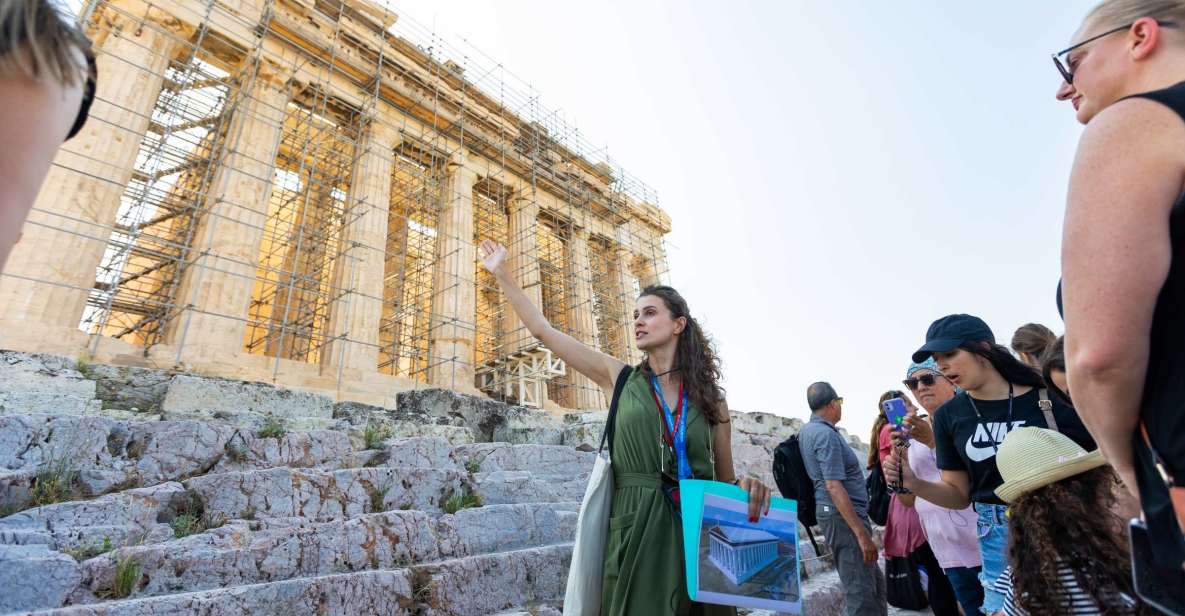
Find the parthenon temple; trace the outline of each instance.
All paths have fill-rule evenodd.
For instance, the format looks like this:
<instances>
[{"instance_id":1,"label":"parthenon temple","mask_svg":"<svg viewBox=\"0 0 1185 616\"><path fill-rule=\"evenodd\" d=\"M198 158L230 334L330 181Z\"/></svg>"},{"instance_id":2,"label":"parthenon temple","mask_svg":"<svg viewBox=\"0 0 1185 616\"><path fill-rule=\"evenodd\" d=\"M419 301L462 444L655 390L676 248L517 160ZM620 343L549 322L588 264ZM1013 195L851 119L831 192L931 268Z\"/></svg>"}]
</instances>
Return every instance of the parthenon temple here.
<instances>
[{"instance_id":1,"label":"parthenon temple","mask_svg":"<svg viewBox=\"0 0 1185 616\"><path fill-rule=\"evenodd\" d=\"M665 237L672 225L651 190L594 147L559 113L543 109L534 90L468 44L446 41L435 32L369 0L89 0L79 16L95 46L99 75L95 105L83 132L61 148L0 280L0 349L58 354L111 364L182 369L205 375L264 382L376 405L393 405L397 392L436 386L553 410L605 408L601 391L530 337L477 257L477 243L488 237L508 245L513 273L553 325L627 362L641 357L631 343L632 310L638 289L666 278Z\"/></svg>"}]
</instances>

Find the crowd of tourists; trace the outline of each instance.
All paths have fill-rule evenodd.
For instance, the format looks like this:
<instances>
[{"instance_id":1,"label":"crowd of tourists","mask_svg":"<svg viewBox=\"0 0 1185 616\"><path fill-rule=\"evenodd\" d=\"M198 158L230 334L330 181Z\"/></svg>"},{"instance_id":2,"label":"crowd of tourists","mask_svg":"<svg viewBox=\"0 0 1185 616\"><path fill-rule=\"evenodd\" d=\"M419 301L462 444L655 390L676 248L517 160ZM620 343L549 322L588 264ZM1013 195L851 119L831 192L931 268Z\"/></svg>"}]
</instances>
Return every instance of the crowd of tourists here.
<instances>
[{"instance_id":1,"label":"crowd of tourists","mask_svg":"<svg viewBox=\"0 0 1185 616\"><path fill-rule=\"evenodd\" d=\"M888 390L879 402L903 404L907 414L897 423L883 413L872 430L870 458L862 463L838 431L845 402L832 385L818 381L806 391L810 418L796 438L812 486L815 517L842 581L847 615L883 614L900 584L919 586L923 571L928 602L936 614L1109 614L1185 612L1185 257L1185 29L1185 0L1105 0L1087 15L1068 48L1053 55L1061 82L1056 98L1070 102L1084 130L1070 179L1057 303L1064 320L1064 339L1043 326L1026 325L1003 347L985 321L963 313L935 319L917 351L901 350L905 390ZM748 494L751 521L769 512L771 489L756 478L738 476L732 458L730 415L713 346L679 293L667 286L647 287L636 301L633 328L642 363L630 366L553 328L508 271L505 246L484 240L481 257L525 327L568 365L613 395L606 435L614 484L594 599L585 612L610 614L734 614L734 608L690 601L685 583L678 514L678 481L693 478L733 483ZM90 43L45 0L6 0L0 6L0 162L0 268L15 242L58 146L84 126L98 77ZM870 516L884 519L882 551Z\"/></svg>"}]
</instances>

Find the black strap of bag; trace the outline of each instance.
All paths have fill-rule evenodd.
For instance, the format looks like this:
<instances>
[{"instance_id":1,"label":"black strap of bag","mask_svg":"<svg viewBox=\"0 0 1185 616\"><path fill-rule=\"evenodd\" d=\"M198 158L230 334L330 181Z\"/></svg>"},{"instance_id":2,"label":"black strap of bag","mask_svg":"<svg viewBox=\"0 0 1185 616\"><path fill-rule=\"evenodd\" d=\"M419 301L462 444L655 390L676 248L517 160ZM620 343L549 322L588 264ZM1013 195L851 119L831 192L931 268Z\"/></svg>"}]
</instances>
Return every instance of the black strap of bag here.
<instances>
[{"instance_id":1,"label":"black strap of bag","mask_svg":"<svg viewBox=\"0 0 1185 616\"><path fill-rule=\"evenodd\" d=\"M631 365L626 365L621 371L617 377L606 423L602 435L598 452L603 450L607 440L609 447L610 458L612 456L615 424L620 396L633 369Z\"/></svg>"},{"instance_id":2,"label":"black strap of bag","mask_svg":"<svg viewBox=\"0 0 1185 616\"><path fill-rule=\"evenodd\" d=\"M1039 388L1039 409L1043 412L1048 428L1060 433L1053 411L1053 404L1049 397L1047 388Z\"/></svg>"}]
</instances>

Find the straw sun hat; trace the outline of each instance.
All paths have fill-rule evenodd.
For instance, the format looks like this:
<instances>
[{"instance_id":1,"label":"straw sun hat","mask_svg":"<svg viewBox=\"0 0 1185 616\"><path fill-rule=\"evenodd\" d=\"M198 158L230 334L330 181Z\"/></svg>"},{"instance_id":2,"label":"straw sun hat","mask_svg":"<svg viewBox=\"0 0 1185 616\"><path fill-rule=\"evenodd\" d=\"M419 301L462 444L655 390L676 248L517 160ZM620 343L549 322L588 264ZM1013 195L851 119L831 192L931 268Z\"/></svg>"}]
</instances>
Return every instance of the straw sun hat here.
<instances>
[{"instance_id":1,"label":"straw sun hat","mask_svg":"<svg viewBox=\"0 0 1185 616\"><path fill-rule=\"evenodd\" d=\"M1054 430L1032 427L1021 427L1010 432L999 447L997 455L997 466L1004 481L994 492L1004 501L1010 503L1026 493L1077 474L1102 466L1106 462L1099 450L1088 452L1066 436Z\"/></svg>"}]
</instances>

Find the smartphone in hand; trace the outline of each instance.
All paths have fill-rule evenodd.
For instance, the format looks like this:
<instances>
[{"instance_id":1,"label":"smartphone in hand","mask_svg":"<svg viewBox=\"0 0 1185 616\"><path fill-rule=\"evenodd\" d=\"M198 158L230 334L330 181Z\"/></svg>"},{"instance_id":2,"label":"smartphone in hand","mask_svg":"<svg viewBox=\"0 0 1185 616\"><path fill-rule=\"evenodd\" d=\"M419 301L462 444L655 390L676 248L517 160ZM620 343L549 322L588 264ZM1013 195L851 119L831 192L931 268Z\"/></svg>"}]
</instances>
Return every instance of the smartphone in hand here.
<instances>
[{"instance_id":1,"label":"smartphone in hand","mask_svg":"<svg viewBox=\"0 0 1185 616\"><path fill-rule=\"evenodd\" d=\"M883 402L882 407L887 419L894 430L902 430L907 428L904 422L907 412L907 408L903 399L899 398L893 398Z\"/></svg>"},{"instance_id":2,"label":"smartphone in hand","mask_svg":"<svg viewBox=\"0 0 1185 616\"><path fill-rule=\"evenodd\" d=\"M883 402L882 407L886 417L893 430L898 432L904 439L908 440L908 427L904 422L908 411L904 400L900 398L893 398ZM886 477L887 486L892 492L901 493L910 493L905 487L901 477ZM899 446L904 447L907 443L899 442Z\"/></svg>"},{"instance_id":3,"label":"smartphone in hand","mask_svg":"<svg viewBox=\"0 0 1185 616\"><path fill-rule=\"evenodd\" d=\"M1138 519L1133 519L1129 526L1134 589L1141 600L1167 615L1174 616L1185 616L1185 594L1180 592L1185 585L1185 571L1178 569L1168 569L1157 563L1153 555L1152 538L1145 523Z\"/></svg>"}]
</instances>

